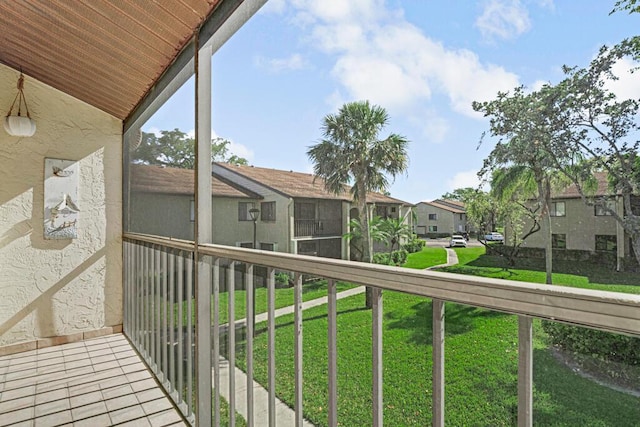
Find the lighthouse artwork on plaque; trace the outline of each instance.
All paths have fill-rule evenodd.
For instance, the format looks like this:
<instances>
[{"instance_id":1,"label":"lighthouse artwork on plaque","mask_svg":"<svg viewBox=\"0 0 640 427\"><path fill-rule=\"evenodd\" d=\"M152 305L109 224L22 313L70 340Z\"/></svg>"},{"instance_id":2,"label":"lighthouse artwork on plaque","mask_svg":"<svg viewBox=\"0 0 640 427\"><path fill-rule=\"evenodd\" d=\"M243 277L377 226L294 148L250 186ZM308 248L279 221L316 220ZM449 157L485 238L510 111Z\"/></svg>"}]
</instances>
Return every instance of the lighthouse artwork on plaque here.
<instances>
[{"instance_id":1,"label":"lighthouse artwork on plaque","mask_svg":"<svg viewBox=\"0 0 640 427\"><path fill-rule=\"evenodd\" d=\"M77 239L78 222L80 209L78 203L78 195L79 171L78 162L73 160L45 159L44 181L44 239Z\"/></svg>"}]
</instances>

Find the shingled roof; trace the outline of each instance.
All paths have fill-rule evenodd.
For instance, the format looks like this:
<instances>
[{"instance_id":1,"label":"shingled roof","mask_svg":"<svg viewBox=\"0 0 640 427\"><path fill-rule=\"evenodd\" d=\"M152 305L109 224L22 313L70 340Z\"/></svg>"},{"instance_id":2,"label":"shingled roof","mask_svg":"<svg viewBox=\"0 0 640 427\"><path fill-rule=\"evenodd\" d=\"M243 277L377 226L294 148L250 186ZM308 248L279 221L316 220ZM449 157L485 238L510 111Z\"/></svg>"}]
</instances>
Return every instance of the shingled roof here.
<instances>
[{"instance_id":1,"label":"shingled roof","mask_svg":"<svg viewBox=\"0 0 640 427\"><path fill-rule=\"evenodd\" d=\"M453 200L447 199L439 199L429 202L423 202L423 203L442 209L446 210L453 213L464 213L466 212L464 203L460 201Z\"/></svg>"},{"instance_id":2,"label":"shingled roof","mask_svg":"<svg viewBox=\"0 0 640 427\"><path fill-rule=\"evenodd\" d=\"M130 170L131 191L136 192L141 192L171 194L194 195L195 175L193 170L152 165L132 164ZM218 177L213 176L211 180L212 195L220 197L248 198L257 199L262 197L246 189L228 182Z\"/></svg>"},{"instance_id":3,"label":"shingled roof","mask_svg":"<svg viewBox=\"0 0 640 427\"><path fill-rule=\"evenodd\" d=\"M605 172L598 172L593 173L598 185L595 194L588 194L594 196L601 196L614 195L614 193L609 186L608 178L608 174ZM575 184L571 184L563 190L552 194L552 198L556 199L573 198L580 198L581 196Z\"/></svg>"},{"instance_id":4,"label":"shingled roof","mask_svg":"<svg viewBox=\"0 0 640 427\"><path fill-rule=\"evenodd\" d=\"M217 163L215 164L271 189L288 197L299 198L329 199L338 200L351 201L352 199L350 191L351 187L345 185L345 191L338 195L328 192L324 187L324 181L312 174L251 166L238 165L234 165L226 163ZM413 204L384 195L380 193L370 192L367 197L369 203L382 203L399 204L411 206Z\"/></svg>"}]
</instances>

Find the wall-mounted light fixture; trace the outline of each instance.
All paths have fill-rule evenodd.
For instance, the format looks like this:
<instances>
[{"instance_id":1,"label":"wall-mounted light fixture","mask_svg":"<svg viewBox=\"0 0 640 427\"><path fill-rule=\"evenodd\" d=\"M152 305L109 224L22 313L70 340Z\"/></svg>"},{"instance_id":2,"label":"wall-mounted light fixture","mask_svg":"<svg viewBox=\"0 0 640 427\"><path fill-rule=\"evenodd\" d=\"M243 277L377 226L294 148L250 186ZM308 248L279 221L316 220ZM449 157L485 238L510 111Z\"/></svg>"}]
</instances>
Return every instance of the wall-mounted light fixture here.
<instances>
[{"instance_id":1,"label":"wall-mounted light fixture","mask_svg":"<svg viewBox=\"0 0 640 427\"><path fill-rule=\"evenodd\" d=\"M13 136L26 137L33 136L36 130L36 123L30 116L23 90L24 82L24 77L21 72L17 85L18 92L4 121L4 127L8 134ZM26 112L26 116L23 117L21 107L24 102ZM13 115L13 110L17 101L18 105L17 115Z\"/></svg>"}]
</instances>

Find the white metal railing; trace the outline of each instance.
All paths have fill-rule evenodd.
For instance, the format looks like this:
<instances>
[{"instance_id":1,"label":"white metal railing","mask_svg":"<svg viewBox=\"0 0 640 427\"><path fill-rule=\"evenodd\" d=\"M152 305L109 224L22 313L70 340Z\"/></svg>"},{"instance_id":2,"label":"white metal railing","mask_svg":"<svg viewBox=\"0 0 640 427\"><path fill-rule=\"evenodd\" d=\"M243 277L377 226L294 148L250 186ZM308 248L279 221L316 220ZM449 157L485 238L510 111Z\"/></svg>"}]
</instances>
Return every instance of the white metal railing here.
<instances>
[{"instance_id":1,"label":"white metal railing","mask_svg":"<svg viewBox=\"0 0 640 427\"><path fill-rule=\"evenodd\" d=\"M337 369L336 280L374 287L372 315L372 413L374 426L381 426L383 418L382 373L382 290L398 291L432 298L433 312L433 392L432 425L444 426L444 365L444 302L454 302L519 315L518 412L518 426L532 426L532 318L548 319L613 332L640 336L640 296L627 294L534 284L368 264L215 245L201 245L197 248L200 259L207 259L212 268L212 313L213 425L220 425L220 342L219 325L220 261L227 263L226 286L228 294L228 319L234 319L235 263L246 263L245 285L248 290L253 284L253 266L267 266L268 324L268 382L262 385L268 390L269 425L276 426L275 365L275 269L294 272L295 384L295 426L303 424L302 313L302 274L328 279L328 425L336 426L339 421L337 411ZM178 344L181 335L174 341L171 328L167 339L165 317L154 317L158 293L169 290L168 295L160 295L158 300L173 302L170 285L163 288L164 276L173 274L171 264L157 263L157 254L179 252L175 256L185 264L187 272L192 272L194 244L149 236L125 234L125 331L152 367L170 393L182 390L170 370L164 370L166 356L157 349L166 347L166 342ZM252 427L254 414L253 377L253 324L247 321L246 374L247 424ZM193 364L187 361L188 391L173 398L184 408L185 415L191 415L195 409L190 406L192 371ZM229 375L229 414L235 414L236 383L233 375ZM235 333L228 333L228 367L235 367ZM253 294L246 292L247 320L253 316ZM187 324L187 349L191 349L193 325ZM146 316L156 320L155 327L150 324ZM154 286L150 286L149 277L155 277ZM154 339L165 340L153 347ZM196 352L205 352L211 349L197 349ZM192 279L185 273L187 283ZM234 425L233 415L229 424Z\"/></svg>"}]
</instances>

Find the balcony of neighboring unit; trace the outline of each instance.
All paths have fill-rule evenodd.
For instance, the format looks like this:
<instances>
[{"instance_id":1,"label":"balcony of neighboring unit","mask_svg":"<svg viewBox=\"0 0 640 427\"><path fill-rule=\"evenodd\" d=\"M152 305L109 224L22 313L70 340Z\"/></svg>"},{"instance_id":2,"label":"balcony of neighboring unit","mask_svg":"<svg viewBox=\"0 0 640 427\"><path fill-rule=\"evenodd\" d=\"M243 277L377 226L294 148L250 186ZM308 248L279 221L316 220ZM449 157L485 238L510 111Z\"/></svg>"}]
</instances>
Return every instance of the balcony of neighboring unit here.
<instances>
[{"instance_id":1,"label":"balcony of neighboring unit","mask_svg":"<svg viewBox=\"0 0 640 427\"><path fill-rule=\"evenodd\" d=\"M337 236L341 236L342 232L342 225L340 220L301 219L296 219L294 222L294 235L296 238L301 237L318 237Z\"/></svg>"}]
</instances>

